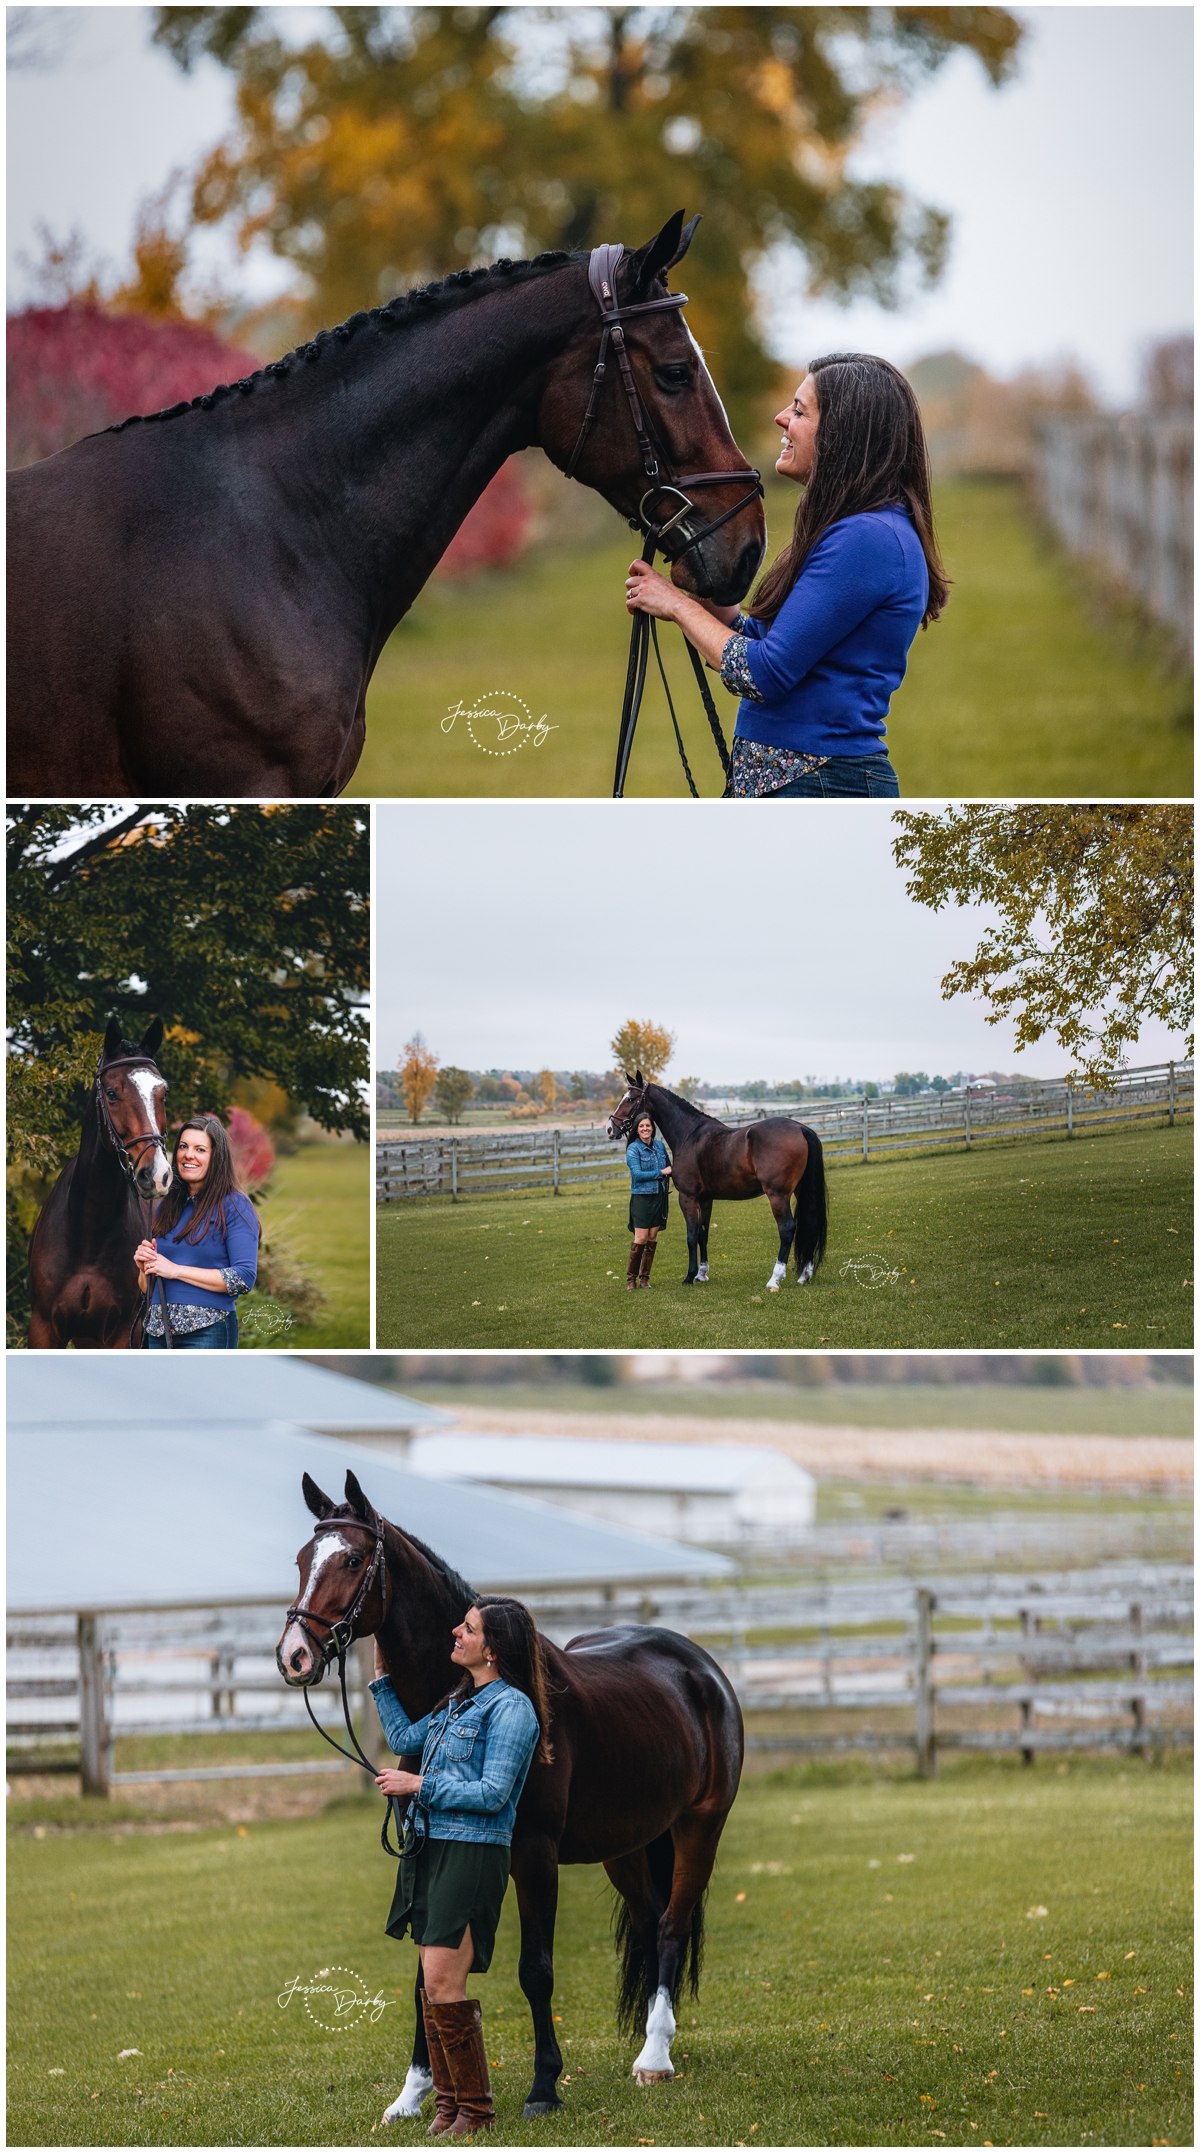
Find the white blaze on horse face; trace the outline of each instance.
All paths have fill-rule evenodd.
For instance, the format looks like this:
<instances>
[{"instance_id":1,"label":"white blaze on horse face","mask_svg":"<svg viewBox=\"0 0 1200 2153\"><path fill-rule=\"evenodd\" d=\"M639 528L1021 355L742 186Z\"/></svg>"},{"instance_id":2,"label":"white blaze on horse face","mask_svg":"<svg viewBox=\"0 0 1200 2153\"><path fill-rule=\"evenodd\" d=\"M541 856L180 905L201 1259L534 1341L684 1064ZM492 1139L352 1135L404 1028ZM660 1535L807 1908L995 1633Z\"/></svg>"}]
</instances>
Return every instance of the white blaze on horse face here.
<instances>
[{"instance_id":1,"label":"white blaze on horse face","mask_svg":"<svg viewBox=\"0 0 1200 2153\"><path fill-rule=\"evenodd\" d=\"M633 2074L642 2084L652 2078L673 2077L674 2072L670 2054L670 2043L676 2034L676 2023L667 1987L659 1987L648 2014L646 2043L633 2065Z\"/></svg>"},{"instance_id":2,"label":"white blaze on horse face","mask_svg":"<svg viewBox=\"0 0 1200 2153\"><path fill-rule=\"evenodd\" d=\"M779 1290L780 1286L786 1275L786 1265L777 1260L770 1278L767 1283L766 1290L774 1292Z\"/></svg>"},{"instance_id":3,"label":"white blaze on horse face","mask_svg":"<svg viewBox=\"0 0 1200 2153\"><path fill-rule=\"evenodd\" d=\"M154 1072L147 1070L131 1071L131 1081L143 1101L147 1116L147 1132L157 1132L156 1094L166 1091L165 1081ZM154 1194L165 1195L171 1187L172 1172L163 1144L160 1140L152 1155L151 1168Z\"/></svg>"},{"instance_id":4,"label":"white blaze on horse face","mask_svg":"<svg viewBox=\"0 0 1200 2153\"><path fill-rule=\"evenodd\" d=\"M296 1604L299 1612L307 1612L311 1606L314 1588L321 1570L332 1556L340 1552L350 1552L350 1546L338 1531L321 1537L315 1544L307 1582L302 1597ZM309 1642L299 1624L291 1623L285 1633L279 1648L281 1659L289 1663L292 1653L298 1649L307 1655L312 1655Z\"/></svg>"},{"instance_id":5,"label":"white blaze on horse face","mask_svg":"<svg viewBox=\"0 0 1200 2153\"><path fill-rule=\"evenodd\" d=\"M420 2115L423 2102L433 2088L432 2073L411 2063L401 2092L395 2101L385 2110L382 2120L385 2124L404 2118L412 2118Z\"/></svg>"}]
</instances>

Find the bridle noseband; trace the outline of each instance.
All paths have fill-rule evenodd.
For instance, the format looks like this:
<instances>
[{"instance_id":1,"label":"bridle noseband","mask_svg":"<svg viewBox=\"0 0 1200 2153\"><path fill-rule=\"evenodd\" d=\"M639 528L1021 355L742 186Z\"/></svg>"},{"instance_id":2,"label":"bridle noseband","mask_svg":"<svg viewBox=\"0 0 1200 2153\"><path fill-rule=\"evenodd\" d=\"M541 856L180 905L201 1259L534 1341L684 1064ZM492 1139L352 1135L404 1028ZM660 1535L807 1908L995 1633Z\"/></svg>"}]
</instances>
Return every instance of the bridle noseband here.
<instances>
[{"instance_id":1,"label":"bridle noseband","mask_svg":"<svg viewBox=\"0 0 1200 2153\"><path fill-rule=\"evenodd\" d=\"M621 306L616 295L616 273L625 251L621 244L604 244L592 250L588 272L589 285L602 314L601 342L587 410L565 471L572 478L596 418L610 341L615 351L648 486L629 525L644 536L642 557L649 565L665 537L682 532L697 508L688 491L750 479L753 488L732 506L685 537L675 559L693 548L764 495L761 472L747 465L727 471L677 474L656 445L634 381L622 324L635 317L680 309L688 303L684 293ZM622 798L645 682L649 650L652 644L666 695L680 758L692 798L699 797L687 759L659 647L655 617L638 610L634 613L619 737L613 797ZM684 642L727 781L730 774L730 755L698 654L685 635ZM682 505L659 521L648 513L648 503L671 496Z\"/></svg>"},{"instance_id":2,"label":"bridle noseband","mask_svg":"<svg viewBox=\"0 0 1200 2153\"><path fill-rule=\"evenodd\" d=\"M376 1778L378 1766L363 1752L351 1720L346 1679L346 1655L353 1638L354 1627L374 1580L382 1568L380 1628L386 1620L391 1605L391 1581L385 1558L384 1521L377 1514L374 1521L375 1542L372 1556L350 1607L334 1620L293 1605L286 1612L284 1636L293 1621L301 1628L314 1662L313 1676L302 1686L306 1711L316 1731L341 1755ZM318 1722L312 1710L310 1692L319 1672L322 1676L336 1659L345 1726L352 1749L346 1751ZM404 1846L392 1847L389 1837L389 1822L395 1806L399 1833L403 1834L403 1821L396 1796L387 1797L380 1841L385 1852L399 1860ZM319 1521L313 1530L314 1539L324 1532L340 1531L351 1525L370 1532L369 1521L352 1518L330 1518ZM329 1633L324 1640L316 1638L310 1625L316 1623Z\"/></svg>"}]
</instances>

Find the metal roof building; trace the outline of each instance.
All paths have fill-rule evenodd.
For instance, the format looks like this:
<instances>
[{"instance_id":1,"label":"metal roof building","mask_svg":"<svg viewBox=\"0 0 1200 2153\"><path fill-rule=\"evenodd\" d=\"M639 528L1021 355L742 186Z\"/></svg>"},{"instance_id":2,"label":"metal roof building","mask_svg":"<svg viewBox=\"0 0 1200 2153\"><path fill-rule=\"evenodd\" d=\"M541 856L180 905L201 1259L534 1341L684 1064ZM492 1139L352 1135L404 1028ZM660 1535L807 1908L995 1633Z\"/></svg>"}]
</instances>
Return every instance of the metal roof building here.
<instances>
[{"instance_id":1,"label":"metal roof building","mask_svg":"<svg viewBox=\"0 0 1200 2153\"><path fill-rule=\"evenodd\" d=\"M213 1356L201 1364L194 1356L124 1355L116 1362L101 1354L10 1354L7 1367L7 1414L10 1424L87 1419L93 1424L151 1422L162 1424L198 1419L210 1424L275 1419L318 1432L371 1442L452 1424L452 1415L376 1386L288 1355L243 1353L233 1357Z\"/></svg>"}]
</instances>

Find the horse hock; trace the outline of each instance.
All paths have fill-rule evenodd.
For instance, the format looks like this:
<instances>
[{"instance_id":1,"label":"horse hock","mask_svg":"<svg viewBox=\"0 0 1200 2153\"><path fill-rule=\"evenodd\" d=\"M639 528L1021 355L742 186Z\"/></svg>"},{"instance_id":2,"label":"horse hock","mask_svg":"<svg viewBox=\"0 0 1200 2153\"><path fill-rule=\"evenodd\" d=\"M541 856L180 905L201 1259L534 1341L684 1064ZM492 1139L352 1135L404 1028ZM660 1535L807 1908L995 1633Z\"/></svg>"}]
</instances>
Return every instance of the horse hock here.
<instances>
[{"instance_id":1,"label":"horse hock","mask_svg":"<svg viewBox=\"0 0 1200 2153\"><path fill-rule=\"evenodd\" d=\"M644 2086L673 2079L674 2073L669 2046L677 2031L669 1988L659 1986L647 2016L646 2041L631 2069L638 2085Z\"/></svg>"}]
</instances>

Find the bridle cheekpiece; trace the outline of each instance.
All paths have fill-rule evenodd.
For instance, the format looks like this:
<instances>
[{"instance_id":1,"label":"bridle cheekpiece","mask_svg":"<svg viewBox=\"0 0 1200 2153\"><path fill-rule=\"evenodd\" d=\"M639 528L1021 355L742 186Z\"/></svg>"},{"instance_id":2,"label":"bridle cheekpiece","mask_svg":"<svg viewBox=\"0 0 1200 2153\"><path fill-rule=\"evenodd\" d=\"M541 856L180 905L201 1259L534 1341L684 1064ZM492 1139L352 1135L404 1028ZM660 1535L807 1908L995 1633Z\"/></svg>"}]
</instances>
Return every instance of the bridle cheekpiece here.
<instances>
[{"instance_id":1,"label":"bridle cheekpiece","mask_svg":"<svg viewBox=\"0 0 1200 2153\"><path fill-rule=\"evenodd\" d=\"M97 1058L94 1091L98 1115L102 1128L117 1155L129 1184L137 1191L137 1177L141 1164L139 1154L148 1147L155 1148L162 1146L164 1137L156 1130L136 1137L123 1138L117 1130L111 1116L103 1082L104 1075L113 1069L137 1067L149 1070L165 1085L165 1081L152 1058L142 1054L105 1060L103 1053Z\"/></svg>"},{"instance_id":2,"label":"bridle cheekpiece","mask_svg":"<svg viewBox=\"0 0 1200 2153\"><path fill-rule=\"evenodd\" d=\"M321 1520L314 1528L313 1539L324 1532L339 1531L348 1526L375 1532L375 1543L371 1558L350 1607L339 1617L332 1619L294 1605L287 1610L285 1627L294 1622L301 1629L313 1658L313 1673L305 1687L319 1679L335 1661L342 1663L353 1639L354 1627L370 1590L382 1566L383 1574L381 1623L386 1620L390 1601L390 1579L384 1559L384 1521L376 1514L373 1528L369 1521L355 1518L332 1518ZM319 1625L329 1633L323 1641L314 1635L311 1624Z\"/></svg>"}]
</instances>

